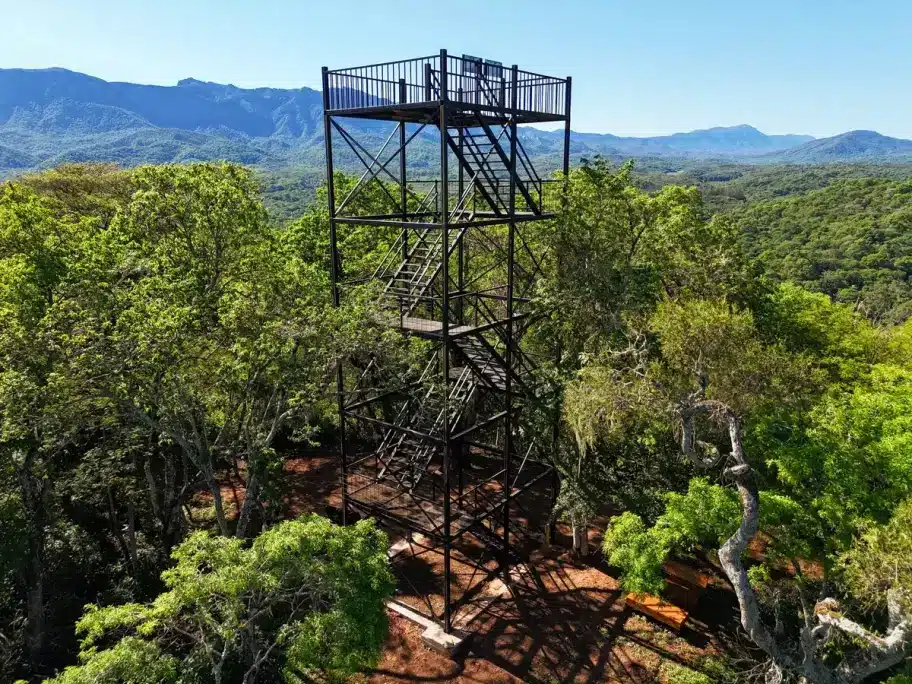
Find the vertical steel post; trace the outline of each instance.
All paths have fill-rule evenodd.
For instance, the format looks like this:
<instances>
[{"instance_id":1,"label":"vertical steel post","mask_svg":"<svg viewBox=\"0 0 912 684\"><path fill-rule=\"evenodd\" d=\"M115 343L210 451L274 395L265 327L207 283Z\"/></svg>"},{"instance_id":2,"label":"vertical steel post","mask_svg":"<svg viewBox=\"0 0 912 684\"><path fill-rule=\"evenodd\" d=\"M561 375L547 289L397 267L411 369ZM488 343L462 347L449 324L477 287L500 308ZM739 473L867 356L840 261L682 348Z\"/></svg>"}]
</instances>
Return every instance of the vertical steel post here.
<instances>
[{"instance_id":1,"label":"vertical steel post","mask_svg":"<svg viewBox=\"0 0 912 684\"><path fill-rule=\"evenodd\" d=\"M465 324L464 316L465 300L464 293L466 268L465 263L466 253L464 236L459 242L457 249L457 260L458 264L457 285L459 299L457 303L457 320L460 325ZM464 172L463 165L461 161L464 157L464 128L460 125L458 129L458 136L457 141L459 153L459 160L457 161L458 177L458 191L457 195L460 201L462 201L464 190ZM462 102L462 89L460 86L458 94L459 101ZM460 476L460 488L461 486L461 474Z\"/></svg>"},{"instance_id":2,"label":"vertical steel post","mask_svg":"<svg viewBox=\"0 0 912 684\"><path fill-rule=\"evenodd\" d=\"M407 219L407 187L406 164L406 121L401 121L399 125L400 156L399 160L400 182L400 196L402 219L404 223ZM406 225L402 225L402 258L404 263L408 257L408 229ZM399 102L404 105L407 100L407 91L405 79L399 78Z\"/></svg>"},{"instance_id":3,"label":"vertical steel post","mask_svg":"<svg viewBox=\"0 0 912 684\"><path fill-rule=\"evenodd\" d=\"M567 188L567 177L569 172L570 162L570 145L571 123L570 113L571 109L571 93L572 77L567 77L566 81L565 104L565 120L564 139L563 162L564 187Z\"/></svg>"},{"instance_id":4,"label":"vertical steel post","mask_svg":"<svg viewBox=\"0 0 912 684\"><path fill-rule=\"evenodd\" d=\"M333 158L332 149L332 128L330 111L328 67L322 67L322 76L324 123L324 137L326 161L326 174L330 237L332 298L334 307L338 308L340 304L339 280L341 267L336 234ZM346 526L348 519L347 454L345 432L344 383L342 362L338 360L336 369L337 377L337 399L339 415L339 429L341 468L342 513L342 524Z\"/></svg>"},{"instance_id":5,"label":"vertical steel post","mask_svg":"<svg viewBox=\"0 0 912 684\"><path fill-rule=\"evenodd\" d=\"M456 319L459 325L465 325L465 255L465 233L457 245L457 266L458 270L457 279L457 300ZM459 153L457 163L457 174L458 202L462 202L464 191L464 171L462 161L464 153L464 130L461 124L457 130L457 141ZM464 461L466 457L467 450L464 443L461 441L456 445L455 456L457 475L457 488L460 505L464 489ZM463 90L460 85L457 92L457 99L461 104L463 101Z\"/></svg>"},{"instance_id":6,"label":"vertical steel post","mask_svg":"<svg viewBox=\"0 0 912 684\"><path fill-rule=\"evenodd\" d=\"M447 50L440 50L440 96L439 115L440 143L440 160L441 174L439 195L440 201L440 229L442 233L442 310L441 319L442 327L444 407L443 434L443 494L444 583L444 627L446 634L452 631L451 599L451 555L450 460L451 453L450 434L449 378L450 360L449 315L449 223L448 198L448 149L447 144L448 128L447 95L448 91Z\"/></svg>"},{"instance_id":7,"label":"vertical steel post","mask_svg":"<svg viewBox=\"0 0 912 684\"><path fill-rule=\"evenodd\" d=\"M565 93L565 116L563 160L562 170L563 174L563 187L562 208L566 213L567 205L567 193L569 186L570 148L571 120L570 116L571 108L571 91L572 79L568 76L566 80ZM552 451L556 457L559 446L560 424L560 401L556 401L553 431ZM551 507L553 511L556 504L560 486L559 475L555 467L551 476ZM554 538L556 530L556 522L553 517L549 519L548 537L549 541ZM560 366L562 355L560 341L558 340L556 352L556 364ZM560 263L557 268L560 270Z\"/></svg>"},{"instance_id":8,"label":"vertical steel post","mask_svg":"<svg viewBox=\"0 0 912 684\"><path fill-rule=\"evenodd\" d=\"M506 335L507 343L505 353L506 372L505 377L505 409L504 470L503 537L504 555L503 560L504 582L509 580L511 492L512 487L510 466L512 457L513 399L512 377L514 337L513 314L515 234L516 227L515 212L517 141L517 98L518 66L512 65L511 76L513 85L510 108L510 144L508 202L508 231L506 315Z\"/></svg>"}]
</instances>

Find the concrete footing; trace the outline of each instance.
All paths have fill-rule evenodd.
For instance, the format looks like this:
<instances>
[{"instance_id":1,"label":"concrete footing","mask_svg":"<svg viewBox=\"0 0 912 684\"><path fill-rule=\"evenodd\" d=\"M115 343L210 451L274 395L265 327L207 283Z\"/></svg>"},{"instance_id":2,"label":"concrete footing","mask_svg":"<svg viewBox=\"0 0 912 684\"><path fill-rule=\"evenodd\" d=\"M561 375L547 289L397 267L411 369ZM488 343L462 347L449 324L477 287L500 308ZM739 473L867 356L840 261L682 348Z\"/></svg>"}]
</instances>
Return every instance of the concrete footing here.
<instances>
[{"instance_id":1,"label":"concrete footing","mask_svg":"<svg viewBox=\"0 0 912 684\"><path fill-rule=\"evenodd\" d=\"M447 634L440 625L402 603L395 600L389 600L386 604L388 608L412 622L424 628L421 637L422 642L429 648L448 657L452 657L458 652L465 642L467 635L460 633L453 633Z\"/></svg>"},{"instance_id":2,"label":"concrete footing","mask_svg":"<svg viewBox=\"0 0 912 684\"><path fill-rule=\"evenodd\" d=\"M429 648L448 657L453 657L466 641L467 635L461 632L447 634L441 625L414 610L405 604L390 598L387 602L386 607L412 622L424 628L421 637L422 642ZM392 545L387 553L391 560L409 548L410 544L409 539L405 538ZM428 540L422 535L414 534L411 541L421 544Z\"/></svg>"}]
</instances>

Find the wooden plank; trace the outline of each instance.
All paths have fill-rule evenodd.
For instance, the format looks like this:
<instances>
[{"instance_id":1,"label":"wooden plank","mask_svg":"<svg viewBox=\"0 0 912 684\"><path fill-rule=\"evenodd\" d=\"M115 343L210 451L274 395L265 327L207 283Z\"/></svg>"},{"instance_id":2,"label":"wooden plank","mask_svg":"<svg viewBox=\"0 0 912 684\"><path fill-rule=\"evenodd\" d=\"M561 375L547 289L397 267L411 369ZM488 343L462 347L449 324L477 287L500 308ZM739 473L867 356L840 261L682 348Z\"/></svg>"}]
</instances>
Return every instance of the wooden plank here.
<instances>
[{"instance_id":1,"label":"wooden plank","mask_svg":"<svg viewBox=\"0 0 912 684\"><path fill-rule=\"evenodd\" d=\"M663 564L663 569L668 576L678 581L679 584L689 585L694 588L705 589L709 583L709 577L705 574L678 562L674 561L668 561Z\"/></svg>"},{"instance_id":2,"label":"wooden plank","mask_svg":"<svg viewBox=\"0 0 912 684\"><path fill-rule=\"evenodd\" d=\"M412 332L425 332L427 333L440 332L442 328L442 322L414 317L405 317L401 319L400 327L404 330Z\"/></svg>"},{"instance_id":3,"label":"wooden plank","mask_svg":"<svg viewBox=\"0 0 912 684\"><path fill-rule=\"evenodd\" d=\"M666 602L659 598L651 595L630 593L626 598L626 605L631 608L648 616L668 626L676 632L680 631L688 617L687 611L679 607Z\"/></svg>"},{"instance_id":4,"label":"wooden plank","mask_svg":"<svg viewBox=\"0 0 912 684\"><path fill-rule=\"evenodd\" d=\"M666 579L666 588L664 594L666 601L691 612L697 608L700 594L702 590L688 583L678 580L672 576Z\"/></svg>"}]
</instances>

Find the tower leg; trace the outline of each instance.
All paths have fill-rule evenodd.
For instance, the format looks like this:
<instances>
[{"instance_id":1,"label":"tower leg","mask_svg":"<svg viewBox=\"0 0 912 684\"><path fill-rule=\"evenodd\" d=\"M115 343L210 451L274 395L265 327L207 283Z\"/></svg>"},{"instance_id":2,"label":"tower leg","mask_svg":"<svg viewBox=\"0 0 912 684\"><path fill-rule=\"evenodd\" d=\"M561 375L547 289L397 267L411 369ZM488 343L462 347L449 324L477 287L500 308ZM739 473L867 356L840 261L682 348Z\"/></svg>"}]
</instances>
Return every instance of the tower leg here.
<instances>
[{"instance_id":1,"label":"tower leg","mask_svg":"<svg viewBox=\"0 0 912 684\"><path fill-rule=\"evenodd\" d=\"M331 116L327 113L329 109L329 96L328 69L323 67L322 72L326 174L329 220L331 257L331 276L333 304L337 309L340 305L339 283L340 277L340 262L338 250L334 186L334 176L332 142L332 127ZM338 361L336 371L337 399L339 418L339 430L341 469L342 524L346 525L348 521L347 451L345 429L344 388L344 375L341 361Z\"/></svg>"}]
</instances>

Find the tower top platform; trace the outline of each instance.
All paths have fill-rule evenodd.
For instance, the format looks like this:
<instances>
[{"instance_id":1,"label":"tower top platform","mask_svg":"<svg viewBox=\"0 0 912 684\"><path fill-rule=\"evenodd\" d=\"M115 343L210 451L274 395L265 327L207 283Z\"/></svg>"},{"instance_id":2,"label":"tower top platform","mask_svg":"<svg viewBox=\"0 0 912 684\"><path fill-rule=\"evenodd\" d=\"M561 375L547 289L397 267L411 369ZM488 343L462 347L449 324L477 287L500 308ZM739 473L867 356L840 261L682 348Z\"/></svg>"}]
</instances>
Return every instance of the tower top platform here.
<instances>
[{"instance_id":1,"label":"tower top platform","mask_svg":"<svg viewBox=\"0 0 912 684\"><path fill-rule=\"evenodd\" d=\"M446 103L453 113L463 112L481 116L487 119L513 120L517 123L528 123L565 121L569 115L567 98L570 79L543 75L522 70L515 66L508 67L499 62L467 55L455 57L442 50L437 55L334 70L324 69L323 86L328 95L327 113L336 116L402 121L426 122L435 115L440 105Z\"/></svg>"}]
</instances>

